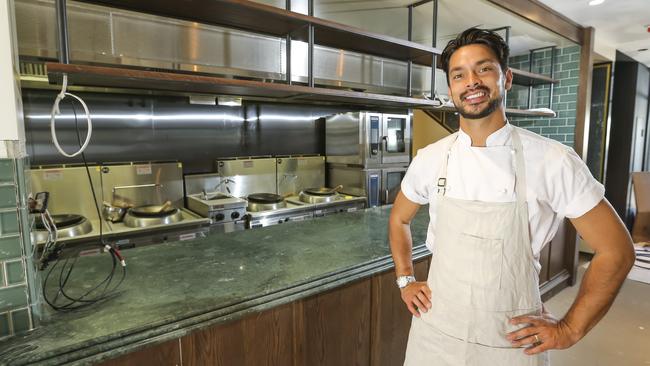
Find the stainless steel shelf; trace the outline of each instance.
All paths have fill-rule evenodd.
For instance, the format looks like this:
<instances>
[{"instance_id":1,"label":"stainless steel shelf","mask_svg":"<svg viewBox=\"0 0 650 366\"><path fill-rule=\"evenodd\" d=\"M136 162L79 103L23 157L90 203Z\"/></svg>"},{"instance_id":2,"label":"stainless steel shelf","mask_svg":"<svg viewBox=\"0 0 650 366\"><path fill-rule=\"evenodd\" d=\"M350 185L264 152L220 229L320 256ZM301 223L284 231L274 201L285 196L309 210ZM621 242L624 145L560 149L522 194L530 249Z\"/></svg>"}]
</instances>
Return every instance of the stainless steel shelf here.
<instances>
[{"instance_id":1,"label":"stainless steel shelf","mask_svg":"<svg viewBox=\"0 0 650 366\"><path fill-rule=\"evenodd\" d=\"M534 73L514 68L510 68L513 73L513 83L519 85L530 86L550 84L556 84L560 81L545 75Z\"/></svg>"},{"instance_id":2,"label":"stainless steel shelf","mask_svg":"<svg viewBox=\"0 0 650 366\"><path fill-rule=\"evenodd\" d=\"M79 0L83 2L161 16L233 28L280 37L290 35L293 40L309 42L309 25L314 26L314 43L328 47L353 51L404 61L411 61L419 65L432 66L433 55L439 55L442 51L436 48L397 38L368 32L357 28L323 19L302 14L251 1L237 0L185 0L181 2L174 0L143 1L139 0Z\"/></svg>"},{"instance_id":3,"label":"stainless steel shelf","mask_svg":"<svg viewBox=\"0 0 650 366\"><path fill-rule=\"evenodd\" d=\"M506 115L514 117L554 117L555 113L533 110L517 109L511 108L505 108ZM433 108L436 110L447 112L457 112L456 108L452 107L443 107L441 108Z\"/></svg>"},{"instance_id":4,"label":"stainless steel shelf","mask_svg":"<svg viewBox=\"0 0 650 366\"><path fill-rule=\"evenodd\" d=\"M359 92L345 90L246 80L191 74L154 71L117 67L110 67L53 63L46 63L49 83L61 84L63 74L67 74L69 85L93 87L104 87L140 90L145 89L170 91L188 93L196 93L240 96L252 100L270 100L284 102L318 104L342 104L380 108L384 107L405 108L433 108L434 102L430 100L407 97Z\"/></svg>"}]
</instances>

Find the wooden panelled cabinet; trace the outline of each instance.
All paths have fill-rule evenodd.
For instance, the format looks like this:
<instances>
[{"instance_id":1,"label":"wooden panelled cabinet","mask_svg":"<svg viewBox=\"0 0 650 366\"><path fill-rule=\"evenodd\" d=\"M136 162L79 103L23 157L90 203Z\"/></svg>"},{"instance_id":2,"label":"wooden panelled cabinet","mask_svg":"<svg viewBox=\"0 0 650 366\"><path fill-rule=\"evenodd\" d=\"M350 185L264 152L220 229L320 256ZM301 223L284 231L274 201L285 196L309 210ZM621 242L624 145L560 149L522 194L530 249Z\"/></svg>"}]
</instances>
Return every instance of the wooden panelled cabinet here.
<instances>
[{"instance_id":1,"label":"wooden panelled cabinet","mask_svg":"<svg viewBox=\"0 0 650 366\"><path fill-rule=\"evenodd\" d=\"M255 366L262 365L323 366L358 365L385 366L402 365L411 321L411 316L401 299L400 293L395 284L395 273L392 269L330 291L287 304L228 323L207 328L182 337L104 362L102 366L181 365L222 365ZM558 236L542 250L540 283L543 287L559 280L565 281L569 276L565 259L569 246L564 239L565 235ZM418 280L426 279L430 262L430 256L415 262L415 275ZM560 234L565 230L565 223L559 229Z\"/></svg>"},{"instance_id":2,"label":"wooden panelled cabinet","mask_svg":"<svg viewBox=\"0 0 650 366\"><path fill-rule=\"evenodd\" d=\"M391 269L365 279L231 322L217 325L192 333L179 339L169 341L104 362L103 366L160 365L222 365L253 366L263 365L322 366L358 365L385 366L402 365L412 316L405 307L395 283L395 272ZM572 277L569 269L573 267L568 259L576 249L566 238L573 236L564 233L572 229L566 221L560 226L557 237L543 249L541 256L542 270L540 277L543 297L548 297L570 284ZM430 262L430 256L415 262L415 273L418 280L426 279Z\"/></svg>"},{"instance_id":3,"label":"wooden panelled cabinet","mask_svg":"<svg viewBox=\"0 0 650 366\"><path fill-rule=\"evenodd\" d=\"M104 362L103 366L132 365L235 365L242 366L275 365L312 366L370 365L377 366L402 365L411 321L411 315L401 300L400 293L395 284L393 269L336 289L256 314L225 324L220 324L182 337ZM425 280L430 260L426 258L415 263L416 279Z\"/></svg>"}]
</instances>

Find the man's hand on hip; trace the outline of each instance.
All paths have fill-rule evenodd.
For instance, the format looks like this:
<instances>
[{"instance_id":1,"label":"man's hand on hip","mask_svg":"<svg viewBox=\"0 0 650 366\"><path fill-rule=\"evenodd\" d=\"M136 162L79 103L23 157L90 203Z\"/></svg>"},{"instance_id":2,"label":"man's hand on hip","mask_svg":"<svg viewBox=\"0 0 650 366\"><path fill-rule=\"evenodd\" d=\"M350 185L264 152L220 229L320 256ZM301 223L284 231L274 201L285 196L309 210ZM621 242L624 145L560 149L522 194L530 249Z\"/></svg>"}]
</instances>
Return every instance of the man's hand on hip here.
<instances>
[{"instance_id":1,"label":"man's hand on hip","mask_svg":"<svg viewBox=\"0 0 650 366\"><path fill-rule=\"evenodd\" d=\"M575 344L581 337L569 327L567 323L562 320L558 320L549 313L544 312L541 316L525 316L515 317L510 320L510 324L529 324L525 328L509 333L506 337L514 347L528 346L524 351L528 355L532 355L552 349L565 349Z\"/></svg>"},{"instance_id":2,"label":"man's hand on hip","mask_svg":"<svg viewBox=\"0 0 650 366\"><path fill-rule=\"evenodd\" d=\"M420 311L427 312L431 307L431 291L428 286L426 281L419 282L413 282L401 289L401 297L407 306L408 310L416 317L420 317Z\"/></svg>"}]
</instances>

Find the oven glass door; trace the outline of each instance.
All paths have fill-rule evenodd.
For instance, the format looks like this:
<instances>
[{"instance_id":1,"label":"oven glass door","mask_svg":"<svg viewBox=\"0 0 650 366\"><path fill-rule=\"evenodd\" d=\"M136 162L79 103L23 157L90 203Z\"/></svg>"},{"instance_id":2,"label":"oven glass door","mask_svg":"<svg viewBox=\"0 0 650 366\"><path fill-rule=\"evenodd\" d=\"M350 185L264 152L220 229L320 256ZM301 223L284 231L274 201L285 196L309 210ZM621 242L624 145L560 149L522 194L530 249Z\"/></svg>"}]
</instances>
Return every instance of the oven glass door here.
<instances>
[{"instance_id":1,"label":"oven glass door","mask_svg":"<svg viewBox=\"0 0 650 366\"><path fill-rule=\"evenodd\" d=\"M404 177L406 173L406 168L392 168L390 169L384 169L382 173L382 180L383 204L392 204L395 200L398 193L400 189L401 182Z\"/></svg>"},{"instance_id":2,"label":"oven glass door","mask_svg":"<svg viewBox=\"0 0 650 366\"><path fill-rule=\"evenodd\" d=\"M409 163L410 136L410 125L409 116L405 115L399 115L385 114L383 117L382 156L382 163Z\"/></svg>"}]
</instances>

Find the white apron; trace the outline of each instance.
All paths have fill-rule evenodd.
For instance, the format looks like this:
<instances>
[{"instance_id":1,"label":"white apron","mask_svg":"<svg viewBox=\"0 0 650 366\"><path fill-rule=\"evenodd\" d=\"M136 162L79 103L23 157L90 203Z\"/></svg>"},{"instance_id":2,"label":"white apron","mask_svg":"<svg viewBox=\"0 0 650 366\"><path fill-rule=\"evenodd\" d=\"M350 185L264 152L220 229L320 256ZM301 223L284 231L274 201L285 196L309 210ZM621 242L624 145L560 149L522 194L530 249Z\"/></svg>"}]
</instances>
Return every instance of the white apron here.
<instances>
[{"instance_id":1,"label":"white apron","mask_svg":"<svg viewBox=\"0 0 650 366\"><path fill-rule=\"evenodd\" d=\"M548 352L532 356L526 355L521 348L514 348L506 338L506 334L522 327L509 325L509 318L521 315L541 315L542 307L539 290L538 276L531 247L526 199L525 169L521 139L514 128L512 134L513 146L491 147L497 153L512 153L514 166L516 201L499 203L462 200L445 196L447 168L451 145L442 167L438 183L438 192L435 247L427 281L432 293L432 308L418 318L413 317L406 353L405 366L548 366Z\"/></svg>"}]
</instances>

